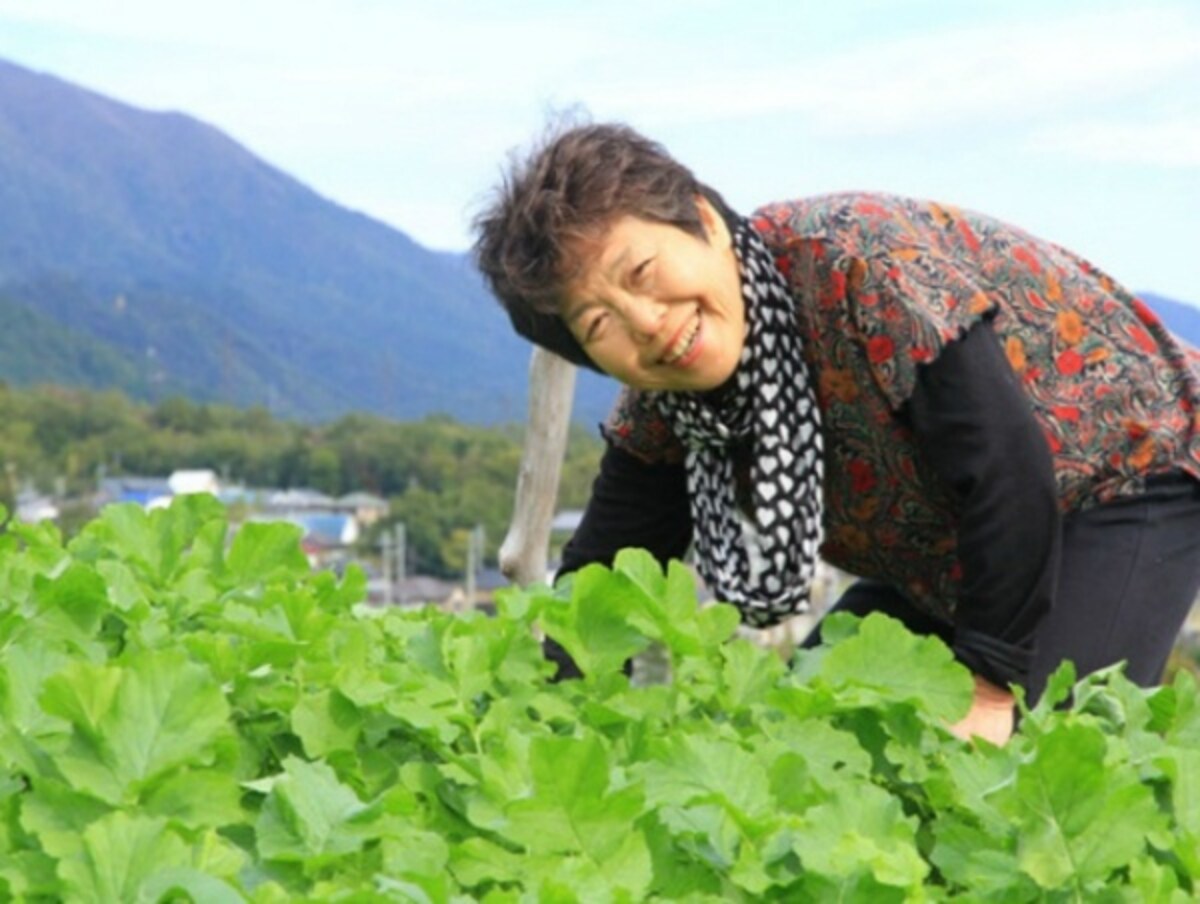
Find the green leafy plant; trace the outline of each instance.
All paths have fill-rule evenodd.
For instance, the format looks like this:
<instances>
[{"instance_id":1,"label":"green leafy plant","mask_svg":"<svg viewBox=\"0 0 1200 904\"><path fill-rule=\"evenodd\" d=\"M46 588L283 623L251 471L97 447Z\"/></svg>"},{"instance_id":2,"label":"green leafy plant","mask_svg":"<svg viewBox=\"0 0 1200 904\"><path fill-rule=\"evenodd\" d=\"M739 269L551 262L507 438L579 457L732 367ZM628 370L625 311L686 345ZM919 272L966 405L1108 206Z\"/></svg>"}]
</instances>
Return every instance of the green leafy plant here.
<instances>
[{"instance_id":1,"label":"green leafy plant","mask_svg":"<svg viewBox=\"0 0 1200 904\"><path fill-rule=\"evenodd\" d=\"M1153 691L1136 689L1115 669L1078 682L1064 669L1006 747L962 743L945 728L969 706L972 682L945 647L882 616L831 621L827 644L788 663L734 636L738 616L727 606L697 607L691 576L676 562L664 572L645 552L624 551L612 570L591 566L555 588L514 589L500 596L496 617L366 608L363 576L310 573L289 525L248 525L230 540L224 513L211 499L190 496L159 512L112 506L66 545L52 527L9 524L0 548L0 895L34 901L777 901L1188 901L1200 892L1200 695L1189 674ZM668 682L639 687L621 671L627 657L657 644L671 663ZM584 679L552 685L536 634L539 628L560 642L584 669Z\"/></svg>"}]
</instances>

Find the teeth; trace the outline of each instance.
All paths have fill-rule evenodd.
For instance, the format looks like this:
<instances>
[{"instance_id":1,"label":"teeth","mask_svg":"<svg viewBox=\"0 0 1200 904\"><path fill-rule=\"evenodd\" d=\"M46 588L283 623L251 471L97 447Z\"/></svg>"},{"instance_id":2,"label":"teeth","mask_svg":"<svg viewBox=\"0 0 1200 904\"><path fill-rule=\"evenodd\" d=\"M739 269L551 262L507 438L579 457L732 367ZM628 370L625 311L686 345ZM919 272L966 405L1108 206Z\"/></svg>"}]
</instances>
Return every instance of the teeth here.
<instances>
[{"instance_id":1,"label":"teeth","mask_svg":"<svg viewBox=\"0 0 1200 904\"><path fill-rule=\"evenodd\" d=\"M698 314L696 320L691 330L681 338L672 349L670 349L663 359L664 363L671 364L679 360L691 351L699 332L700 326L700 320Z\"/></svg>"}]
</instances>

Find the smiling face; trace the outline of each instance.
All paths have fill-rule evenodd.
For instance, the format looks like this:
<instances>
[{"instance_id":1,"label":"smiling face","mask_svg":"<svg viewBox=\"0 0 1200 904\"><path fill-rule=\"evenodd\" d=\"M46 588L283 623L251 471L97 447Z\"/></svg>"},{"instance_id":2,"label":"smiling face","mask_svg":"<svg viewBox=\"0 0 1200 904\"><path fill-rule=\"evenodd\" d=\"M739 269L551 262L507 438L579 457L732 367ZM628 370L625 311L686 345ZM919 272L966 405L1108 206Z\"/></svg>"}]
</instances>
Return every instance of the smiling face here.
<instances>
[{"instance_id":1,"label":"smiling face","mask_svg":"<svg viewBox=\"0 0 1200 904\"><path fill-rule=\"evenodd\" d=\"M597 239L580 247L581 273L568 283L562 316L593 362L624 384L644 390L703 391L717 388L733 374L745 340L745 321L738 266L727 224L706 199L696 199L707 241L673 226L624 215Z\"/></svg>"}]
</instances>

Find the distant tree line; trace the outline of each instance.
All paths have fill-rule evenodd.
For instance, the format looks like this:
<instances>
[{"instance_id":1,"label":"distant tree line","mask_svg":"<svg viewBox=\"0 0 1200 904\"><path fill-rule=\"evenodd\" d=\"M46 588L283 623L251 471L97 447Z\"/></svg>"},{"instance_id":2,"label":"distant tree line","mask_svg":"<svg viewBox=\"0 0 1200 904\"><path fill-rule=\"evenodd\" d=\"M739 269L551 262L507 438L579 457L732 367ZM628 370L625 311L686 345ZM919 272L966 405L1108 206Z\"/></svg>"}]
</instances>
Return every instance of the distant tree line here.
<instances>
[{"instance_id":1,"label":"distant tree line","mask_svg":"<svg viewBox=\"0 0 1200 904\"><path fill-rule=\"evenodd\" d=\"M152 405L134 401L122 394L46 386L20 390L0 383L0 501L10 507L19 488L30 484L69 499L87 499L102 476L164 475L181 468L214 468L224 481L255 487L310 487L334 496L362 490L387 498L391 515L364 539L374 543L379 531L400 520L406 525L411 566L424 573L446 575L460 572L464 564L467 532L476 525L484 525L488 561L492 563L509 521L523 435L522 426L486 427L463 424L445 415L400 423L372 415L352 414L328 424L315 425L277 419L262 407L243 409L173 397ZM573 427L560 490L559 507L579 507L585 503L601 452L601 441L582 427Z\"/></svg>"}]
</instances>

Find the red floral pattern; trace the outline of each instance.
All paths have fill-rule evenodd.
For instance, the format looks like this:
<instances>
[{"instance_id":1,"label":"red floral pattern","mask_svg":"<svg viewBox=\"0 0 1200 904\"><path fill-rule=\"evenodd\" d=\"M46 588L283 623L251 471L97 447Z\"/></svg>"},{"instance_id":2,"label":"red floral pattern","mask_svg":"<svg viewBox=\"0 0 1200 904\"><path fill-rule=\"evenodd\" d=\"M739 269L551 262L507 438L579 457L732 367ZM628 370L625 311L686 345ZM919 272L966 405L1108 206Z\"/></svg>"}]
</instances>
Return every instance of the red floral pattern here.
<instances>
[{"instance_id":1,"label":"red floral pattern","mask_svg":"<svg viewBox=\"0 0 1200 904\"><path fill-rule=\"evenodd\" d=\"M1142 491L1146 474L1181 468L1200 478L1200 355L1167 332L1152 311L1102 272L1066 250L990 218L943 205L882 195L842 194L769 205L751 218L795 290L808 363L817 386L826 449L823 558L842 569L905 587L916 602L944 618L952 615L961 570L956 558L956 508L918 453L900 410L914 388L918 368L980 319L989 318L1044 430L1054 457L1061 509L1066 513ZM680 447L637 391L625 390L608 424L607 438L649 459L679 459Z\"/></svg>"}]
</instances>

